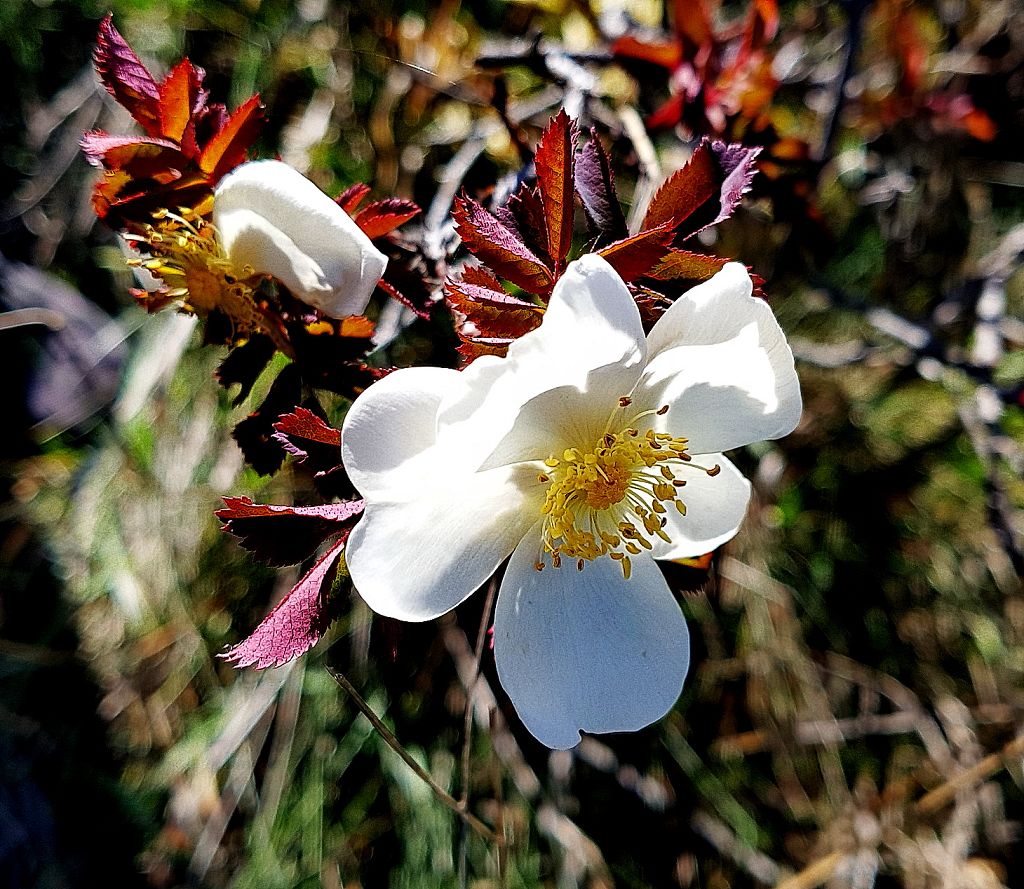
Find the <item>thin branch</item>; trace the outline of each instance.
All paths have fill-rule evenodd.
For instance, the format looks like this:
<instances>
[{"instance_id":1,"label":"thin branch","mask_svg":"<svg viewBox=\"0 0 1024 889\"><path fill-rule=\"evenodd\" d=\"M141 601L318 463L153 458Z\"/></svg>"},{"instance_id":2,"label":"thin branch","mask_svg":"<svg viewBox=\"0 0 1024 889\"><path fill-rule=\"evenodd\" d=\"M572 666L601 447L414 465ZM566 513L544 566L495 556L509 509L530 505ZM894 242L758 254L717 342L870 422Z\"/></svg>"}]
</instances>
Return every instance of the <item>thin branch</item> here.
<instances>
[{"instance_id":1,"label":"thin branch","mask_svg":"<svg viewBox=\"0 0 1024 889\"><path fill-rule=\"evenodd\" d=\"M468 806L473 722L473 691L479 678L482 655L497 589L497 580L493 576L488 587L480 622L474 654L473 676L467 684L463 731L463 744L461 754L461 775L459 803L464 809ZM467 861L468 845L465 824L459 838L458 867L460 886L465 888L467 877Z\"/></svg>"},{"instance_id":2,"label":"thin branch","mask_svg":"<svg viewBox=\"0 0 1024 889\"><path fill-rule=\"evenodd\" d=\"M327 672L350 696L357 707L367 719L385 742L412 770L416 775L424 781L438 799L484 839L490 842L497 842L497 837L494 831L468 811L453 797L439 785L432 777L402 746L394 734L374 712L370 706L346 677L330 665L326 665Z\"/></svg>"}]
</instances>

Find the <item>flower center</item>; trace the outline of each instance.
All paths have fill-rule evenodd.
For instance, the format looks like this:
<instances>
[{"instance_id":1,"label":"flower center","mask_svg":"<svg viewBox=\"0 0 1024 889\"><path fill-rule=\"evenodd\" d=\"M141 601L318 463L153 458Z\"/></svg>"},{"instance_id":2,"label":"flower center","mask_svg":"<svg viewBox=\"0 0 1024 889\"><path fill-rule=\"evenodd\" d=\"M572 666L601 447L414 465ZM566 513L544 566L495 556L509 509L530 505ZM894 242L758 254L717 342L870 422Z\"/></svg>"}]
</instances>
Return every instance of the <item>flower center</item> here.
<instances>
[{"instance_id":1,"label":"flower center","mask_svg":"<svg viewBox=\"0 0 1024 889\"><path fill-rule=\"evenodd\" d=\"M242 279L253 272L247 268L240 274L223 252L214 227L193 210L181 208L179 213L159 209L153 216L154 221L143 225L140 233L125 236L149 257L129 260L129 264L144 267L165 283L158 294L140 296L150 310L155 311L172 301L180 299L185 310L205 316L217 308L231 319L239 336L264 328L265 324L256 304L253 288Z\"/></svg>"},{"instance_id":2,"label":"flower center","mask_svg":"<svg viewBox=\"0 0 1024 889\"><path fill-rule=\"evenodd\" d=\"M708 468L695 465L687 451L687 439L649 430L641 434L635 424L645 416L667 413L668 405L660 409L642 412L621 424L621 432L606 431L589 452L571 448L546 460L539 481L550 482L543 507L542 551L550 553L552 566L559 568L563 557L577 559L577 568L583 571L584 563L605 555L620 563L625 579L631 576L630 556L652 549L654 537L672 542L665 529L668 503L684 516L687 510L679 495L686 482L675 475L682 468L698 469L713 477L721 471L718 465ZM619 400L620 409L632 403L627 396ZM541 571L544 562L539 559L535 567ZM617 414L616 410L609 422L609 428Z\"/></svg>"}]
</instances>

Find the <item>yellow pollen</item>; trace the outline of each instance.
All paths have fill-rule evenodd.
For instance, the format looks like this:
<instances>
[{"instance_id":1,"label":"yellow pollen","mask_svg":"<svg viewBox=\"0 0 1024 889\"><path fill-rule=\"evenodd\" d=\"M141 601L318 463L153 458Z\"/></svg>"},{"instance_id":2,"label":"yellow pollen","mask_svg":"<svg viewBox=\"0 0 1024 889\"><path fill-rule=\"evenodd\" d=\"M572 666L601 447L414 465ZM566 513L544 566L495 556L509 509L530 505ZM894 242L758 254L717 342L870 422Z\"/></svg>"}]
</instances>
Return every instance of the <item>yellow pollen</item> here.
<instances>
[{"instance_id":1,"label":"yellow pollen","mask_svg":"<svg viewBox=\"0 0 1024 889\"><path fill-rule=\"evenodd\" d=\"M236 269L222 251L215 227L190 208L179 208L177 213L162 209L153 213L153 222L145 224L126 238L148 257L130 260L128 264L145 268L166 283L161 293L165 297L179 299L186 311L206 315L215 310L223 312L234 324L236 334L241 336L265 329L266 322L258 307L252 286L244 280L254 275L252 268Z\"/></svg>"},{"instance_id":2,"label":"yellow pollen","mask_svg":"<svg viewBox=\"0 0 1024 889\"><path fill-rule=\"evenodd\" d=\"M668 406L620 419L615 425L622 431L611 432L613 421L588 452L571 447L545 460L538 480L549 485L541 510L543 518L542 553L549 553L551 564L558 569L563 557L575 560L578 570L584 570L585 563L606 555L618 562L625 578L631 577L630 557L652 549L655 538L670 542L664 515L670 502L682 516L687 512L679 494L686 481L675 478L676 471L697 469L713 476L720 471L719 467L707 468L694 464L686 451L687 439L649 430L641 434L634 424L644 417L667 414ZM615 413L633 402L627 395L619 399ZM543 564L543 557L537 561L538 571Z\"/></svg>"}]
</instances>

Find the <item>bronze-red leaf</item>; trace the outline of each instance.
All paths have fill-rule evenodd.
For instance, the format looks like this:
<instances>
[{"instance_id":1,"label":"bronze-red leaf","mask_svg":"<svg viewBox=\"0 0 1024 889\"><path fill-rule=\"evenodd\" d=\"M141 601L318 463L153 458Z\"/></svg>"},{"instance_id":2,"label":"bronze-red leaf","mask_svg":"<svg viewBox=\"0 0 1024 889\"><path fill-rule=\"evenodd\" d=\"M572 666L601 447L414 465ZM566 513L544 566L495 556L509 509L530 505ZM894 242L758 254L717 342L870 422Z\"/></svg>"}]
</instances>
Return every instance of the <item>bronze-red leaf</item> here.
<instances>
[{"instance_id":1,"label":"bronze-red leaf","mask_svg":"<svg viewBox=\"0 0 1024 889\"><path fill-rule=\"evenodd\" d=\"M421 212L420 206L411 201L399 198L390 198L370 203L353 217L356 223L371 240L387 234L405 223Z\"/></svg>"},{"instance_id":2,"label":"bronze-red leaf","mask_svg":"<svg viewBox=\"0 0 1024 889\"><path fill-rule=\"evenodd\" d=\"M561 274L572 243L574 216L573 164L577 131L575 123L571 121L563 108L550 122L543 133L535 155L535 165L547 232L547 245L553 263L556 278Z\"/></svg>"}]
</instances>

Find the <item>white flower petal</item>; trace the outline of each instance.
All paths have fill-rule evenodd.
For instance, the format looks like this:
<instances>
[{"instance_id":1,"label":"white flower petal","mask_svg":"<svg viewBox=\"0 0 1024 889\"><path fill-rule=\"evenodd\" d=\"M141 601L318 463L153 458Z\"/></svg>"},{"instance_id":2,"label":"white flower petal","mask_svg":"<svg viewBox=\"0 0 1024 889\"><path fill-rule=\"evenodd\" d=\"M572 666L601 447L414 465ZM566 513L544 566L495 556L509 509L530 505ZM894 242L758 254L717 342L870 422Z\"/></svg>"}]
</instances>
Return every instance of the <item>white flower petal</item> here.
<instances>
[{"instance_id":1,"label":"white flower petal","mask_svg":"<svg viewBox=\"0 0 1024 889\"><path fill-rule=\"evenodd\" d=\"M632 392L639 375L639 366L612 364L589 372L583 391L571 385L559 387L540 393L522 406L509 433L504 437L480 468L487 469L521 461L542 460L553 456L560 459L564 449L572 447L587 451L593 449L604 432L613 405L617 405L619 398Z\"/></svg>"},{"instance_id":2,"label":"white flower petal","mask_svg":"<svg viewBox=\"0 0 1024 889\"><path fill-rule=\"evenodd\" d=\"M668 506L664 514L667 524L664 528L672 543L666 543L659 538L654 537L652 555L658 559L672 559L687 558L707 553L728 541L738 532L744 517L750 497L751 485L733 463L721 454L704 454L694 460L707 468L718 464L722 472L712 478L697 468L680 468L675 471L676 477L688 483L678 492L686 508L686 516L681 515L674 506Z\"/></svg>"},{"instance_id":3,"label":"white flower petal","mask_svg":"<svg viewBox=\"0 0 1024 889\"><path fill-rule=\"evenodd\" d=\"M511 559L498 596L495 618L495 657L499 678L524 724L543 744L564 750L579 742L579 731L604 732L638 730L663 716L678 699L689 665L689 638L685 620L653 559L636 557L630 581L625 580L618 564L606 557L587 564L582 572L566 562L557 570L548 563L539 573L534 566L539 548L539 526L530 531Z\"/></svg>"},{"instance_id":4,"label":"white flower petal","mask_svg":"<svg viewBox=\"0 0 1024 889\"><path fill-rule=\"evenodd\" d=\"M270 275L281 281L297 298L335 318L362 313L388 262L351 218L338 205L295 169L279 161L259 161L242 164L222 179L215 190L213 218L226 254L236 267L249 266L257 273Z\"/></svg>"},{"instance_id":5,"label":"white flower petal","mask_svg":"<svg viewBox=\"0 0 1024 889\"><path fill-rule=\"evenodd\" d=\"M648 355L650 360L663 351L682 345L706 345L730 340L753 319L764 310L770 316L771 312L766 303L752 296L752 280L743 264L734 262L727 264L710 279L694 287L679 297L655 324L648 336Z\"/></svg>"},{"instance_id":6,"label":"white flower petal","mask_svg":"<svg viewBox=\"0 0 1024 889\"><path fill-rule=\"evenodd\" d=\"M646 368L635 394L636 404L652 407L670 405L668 414L653 418L654 429L689 439L689 452L699 454L729 450L757 441L779 438L791 432L799 420L801 407L799 383L788 346L782 337L766 347L757 324L752 322L731 340L713 345L680 346L660 353Z\"/></svg>"},{"instance_id":7,"label":"white flower petal","mask_svg":"<svg viewBox=\"0 0 1024 889\"><path fill-rule=\"evenodd\" d=\"M536 520L543 495L533 472L525 474L514 469L500 469L470 476L423 479L423 488L409 490L407 501L370 501L351 534L346 549L346 562L357 591L376 613L408 621L427 621L451 610L482 585L521 540L524 534Z\"/></svg>"},{"instance_id":8,"label":"white flower petal","mask_svg":"<svg viewBox=\"0 0 1024 889\"><path fill-rule=\"evenodd\" d=\"M431 367L417 367L395 371L372 385L356 399L346 416L342 429L342 458L348 475L363 497L396 499L395 493L408 486L420 487L426 464L435 464L435 471L454 470L458 463L454 455L434 449L438 408L443 399L464 389L463 375L455 370Z\"/></svg>"},{"instance_id":9,"label":"white flower petal","mask_svg":"<svg viewBox=\"0 0 1024 889\"><path fill-rule=\"evenodd\" d=\"M506 359L478 359L463 372L466 378L467 394L446 400L439 417L439 438L474 439L479 462L484 460L511 428L521 406L541 393L564 386L585 390L590 372L614 363L628 369L642 366L647 349L637 305L617 273L600 255L588 254L571 263L554 288L541 326L511 343Z\"/></svg>"}]
</instances>

